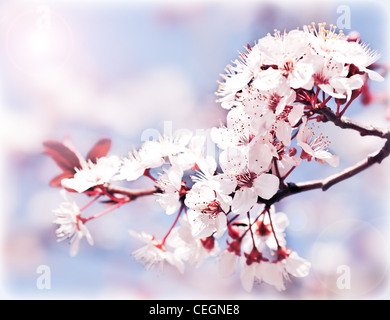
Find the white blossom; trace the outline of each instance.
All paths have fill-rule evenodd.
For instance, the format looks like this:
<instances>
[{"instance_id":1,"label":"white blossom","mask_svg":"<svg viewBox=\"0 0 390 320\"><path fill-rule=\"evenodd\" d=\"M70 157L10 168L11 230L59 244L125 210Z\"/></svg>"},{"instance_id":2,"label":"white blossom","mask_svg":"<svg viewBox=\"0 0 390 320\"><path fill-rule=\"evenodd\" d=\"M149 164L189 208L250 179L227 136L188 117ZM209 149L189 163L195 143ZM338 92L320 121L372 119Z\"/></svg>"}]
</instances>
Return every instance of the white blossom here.
<instances>
[{"instance_id":1,"label":"white blossom","mask_svg":"<svg viewBox=\"0 0 390 320\"><path fill-rule=\"evenodd\" d=\"M237 268L237 259L238 257L235 252L230 251L226 249L220 254L219 259L219 267L218 269L220 274L225 277L232 276L230 275L234 274Z\"/></svg>"},{"instance_id":2,"label":"white blossom","mask_svg":"<svg viewBox=\"0 0 390 320\"><path fill-rule=\"evenodd\" d=\"M251 291L255 282L263 282L275 287L278 291L282 291L286 289L285 284L286 280L290 280L290 276L299 277L306 277L309 273L311 265L308 261L298 256L297 252L291 252L286 256L275 261L270 261L266 259L259 259L258 261L254 261L248 264L246 259L242 259L242 266L240 274L241 283L244 289L249 292Z\"/></svg>"},{"instance_id":3,"label":"white blossom","mask_svg":"<svg viewBox=\"0 0 390 320\"><path fill-rule=\"evenodd\" d=\"M232 211L235 213L244 214L251 209L256 202L259 196L265 199L270 199L277 191L279 187L279 179L274 175L265 173L270 167L273 155L269 147L265 144L258 142L247 148L230 148L222 152L220 158L220 164L224 174L219 176L221 183L230 184L231 191L235 190L235 194L232 201ZM237 186L240 188L236 190Z\"/></svg>"},{"instance_id":4,"label":"white blossom","mask_svg":"<svg viewBox=\"0 0 390 320\"><path fill-rule=\"evenodd\" d=\"M339 160L339 156L333 155L325 149L328 145L328 141L321 135L315 137L313 131L307 127L306 123L308 122L304 118L303 123L298 132L297 139L297 143L303 150L306 154L306 156L310 161L312 157L320 163L327 163L334 167L338 166Z\"/></svg>"},{"instance_id":5,"label":"white blossom","mask_svg":"<svg viewBox=\"0 0 390 320\"><path fill-rule=\"evenodd\" d=\"M218 243L214 241L213 237L211 237L200 239L193 236L192 231L192 227L188 220L187 216L183 216L179 221L180 222L180 226L173 229L171 233L167 239L167 244L173 248L174 248L175 255L181 257L184 261L188 261L189 264L199 267L207 257L217 255L219 251Z\"/></svg>"},{"instance_id":6,"label":"white blossom","mask_svg":"<svg viewBox=\"0 0 390 320\"><path fill-rule=\"evenodd\" d=\"M132 254L136 260L145 265L145 268L148 270L155 267L161 272L165 261L174 266L182 273L184 273L185 266L182 260L173 253L171 251L167 251L163 245L159 242L155 240L153 236L148 234L144 232L138 233L132 230L129 230L130 235L135 238L145 243L146 245L132 252Z\"/></svg>"},{"instance_id":7,"label":"white blossom","mask_svg":"<svg viewBox=\"0 0 390 320\"><path fill-rule=\"evenodd\" d=\"M62 186L66 188L74 190L81 193L93 187L101 185L107 183L117 174L120 167L120 161L118 157L114 156L108 157L101 157L94 163L91 161L85 162L81 164L82 168L80 169L75 168L76 172L73 178L68 178L61 181Z\"/></svg>"},{"instance_id":8,"label":"white blossom","mask_svg":"<svg viewBox=\"0 0 390 320\"><path fill-rule=\"evenodd\" d=\"M271 206L268 213L263 214L252 226L253 240L255 244L257 249L261 252L265 252L267 249L273 251L277 250L278 244L282 246L286 246L285 234L285 230L289 224L288 218L286 214L282 212L275 212L275 207ZM242 248L245 252L249 252L252 248L253 244L251 236L247 235L243 240ZM261 211L258 207L263 208L260 204L251 211L251 215L253 215L253 211L256 212ZM243 218L242 222L246 221Z\"/></svg>"},{"instance_id":9,"label":"white blossom","mask_svg":"<svg viewBox=\"0 0 390 320\"><path fill-rule=\"evenodd\" d=\"M181 167L177 165L173 165L167 170L161 175L156 183L158 187L162 192L157 194L158 198L157 200L168 215L170 215L178 211L181 205L180 199L181 195L182 185L183 171Z\"/></svg>"},{"instance_id":10,"label":"white blossom","mask_svg":"<svg viewBox=\"0 0 390 320\"><path fill-rule=\"evenodd\" d=\"M290 276L299 277L306 277L309 273L311 266L310 262L302 258L294 251L290 253L286 257L281 259L276 262L270 263L266 263L262 266L260 265L258 272L259 276L264 282L274 286L277 290L281 291L286 289L285 284L285 280L289 280Z\"/></svg>"},{"instance_id":11,"label":"white blossom","mask_svg":"<svg viewBox=\"0 0 390 320\"><path fill-rule=\"evenodd\" d=\"M56 231L56 234L58 238L58 241L62 241L66 239L69 239L71 245L70 252L70 256L75 256L78 252L80 240L85 237L90 245L93 245L93 241L92 237L87 228L80 217L80 210L76 203L70 198L64 190L62 190L61 194L65 200L65 201L61 203L59 207L53 211L57 218L53 223L60 225Z\"/></svg>"},{"instance_id":12,"label":"white blossom","mask_svg":"<svg viewBox=\"0 0 390 320\"><path fill-rule=\"evenodd\" d=\"M226 214L230 208L229 203L231 199L229 196L221 195L207 185L201 182L197 182L187 194L185 199L185 203L190 209L187 213L188 219L192 229L193 236L197 238L204 238L213 235L217 238L221 237L227 226L227 221Z\"/></svg>"},{"instance_id":13,"label":"white blossom","mask_svg":"<svg viewBox=\"0 0 390 320\"><path fill-rule=\"evenodd\" d=\"M148 169L147 165L141 160L136 151L132 152L134 153L129 153L129 157L121 159L121 165L117 175L113 177L113 180L121 180L134 181L144 175L146 169ZM160 161L160 166L162 163L162 158Z\"/></svg>"},{"instance_id":14,"label":"white blossom","mask_svg":"<svg viewBox=\"0 0 390 320\"><path fill-rule=\"evenodd\" d=\"M276 33L274 37L269 35L259 40L257 44L261 53L265 58L264 64L270 66L258 74L253 83L253 86L258 89L267 90L282 86L289 86L294 89L303 88L307 90L311 89L313 85L312 76L314 71L312 61L312 55L309 54L309 42L304 32L299 30L293 30L287 33Z\"/></svg>"}]
</instances>

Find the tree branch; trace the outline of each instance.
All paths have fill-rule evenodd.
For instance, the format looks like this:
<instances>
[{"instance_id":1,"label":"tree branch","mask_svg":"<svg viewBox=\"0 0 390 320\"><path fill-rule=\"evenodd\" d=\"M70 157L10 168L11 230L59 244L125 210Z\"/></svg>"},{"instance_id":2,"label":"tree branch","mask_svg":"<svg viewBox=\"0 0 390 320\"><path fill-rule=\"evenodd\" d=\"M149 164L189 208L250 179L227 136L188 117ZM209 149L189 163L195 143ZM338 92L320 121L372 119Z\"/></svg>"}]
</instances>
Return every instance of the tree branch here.
<instances>
[{"instance_id":1,"label":"tree branch","mask_svg":"<svg viewBox=\"0 0 390 320\"><path fill-rule=\"evenodd\" d=\"M384 129L378 128L371 126L365 126L357 123L348 118L344 117L338 117L329 107L326 106L312 110L315 113L319 114L323 116L322 122L333 122L337 126L343 129L351 129L359 132L361 136L374 136L385 139L390 139L390 134L389 129Z\"/></svg>"},{"instance_id":2,"label":"tree branch","mask_svg":"<svg viewBox=\"0 0 390 320\"><path fill-rule=\"evenodd\" d=\"M331 121L337 126L344 129L351 129L359 132L361 136L375 136L386 140L386 141L382 148L370 155L366 158L336 174L330 176L326 178L298 183L288 183L281 189L269 200L260 199L260 202L271 205L291 195L311 190L320 189L324 192L334 185L351 177L352 177L377 163L381 163L384 159L390 155L390 133L389 129L382 129L369 126L363 126L345 117L339 117L327 106L313 110L314 112L323 116L322 121L325 122Z\"/></svg>"},{"instance_id":3,"label":"tree branch","mask_svg":"<svg viewBox=\"0 0 390 320\"><path fill-rule=\"evenodd\" d=\"M110 186L112 185L106 187L107 192L111 194L117 194L124 195L130 198L131 202L139 197L145 196L152 195L156 193L159 193L160 191L157 187L153 189L130 189L122 187L114 186Z\"/></svg>"}]
</instances>

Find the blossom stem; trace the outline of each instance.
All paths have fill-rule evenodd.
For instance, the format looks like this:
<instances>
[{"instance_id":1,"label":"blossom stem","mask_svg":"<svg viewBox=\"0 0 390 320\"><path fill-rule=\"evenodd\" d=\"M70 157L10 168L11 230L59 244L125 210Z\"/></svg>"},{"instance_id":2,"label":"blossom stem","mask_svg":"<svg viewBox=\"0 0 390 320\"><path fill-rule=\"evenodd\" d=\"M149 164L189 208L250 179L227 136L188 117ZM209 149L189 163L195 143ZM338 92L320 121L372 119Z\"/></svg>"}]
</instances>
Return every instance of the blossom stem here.
<instances>
[{"instance_id":1,"label":"blossom stem","mask_svg":"<svg viewBox=\"0 0 390 320\"><path fill-rule=\"evenodd\" d=\"M98 194L97 196L81 208L80 207L80 212L81 212L91 205L97 200L99 199L97 198L100 198L102 194Z\"/></svg>"},{"instance_id":2,"label":"blossom stem","mask_svg":"<svg viewBox=\"0 0 390 320\"><path fill-rule=\"evenodd\" d=\"M160 244L162 246L164 245L167 238L170 234L177 223L182 212L185 208L185 204L183 202L174 221L172 225L167 233L162 240Z\"/></svg>"},{"instance_id":3,"label":"blossom stem","mask_svg":"<svg viewBox=\"0 0 390 320\"><path fill-rule=\"evenodd\" d=\"M253 233L252 226L250 219L250 215L248 211L247 213L248 221L248 223L250 227L248 228L250 232L252 240L253 248L256 248L254 237Z\"/></svg>"},{"instance_id":4,"label":"blossom stem","mask_svg":"<svg viewBox=\"0 0 390 320\"><path fill-rule=\"evenodd\" d=\"M336 115L339 116L340 116L340 105L341 104L337 103L337 108Z\"/></svg>"},{"instance_id":5,"label":"blossom stem","mask_svg":"<svg viewBox=\"0 0 390 320\"><path fill-rule=\"evenodd\" d=\"M287 178L296 167L297 166L294 166L280 179L285 180Z\"/></svg>"},{"instance_id":6,"label":"blossom stem","mask_svg":"<svg viewBox=\"0 0 390 320\"><path fill-rule=\"evenodd\" d=\"M129 201L122 201L115 204L109 208L95 215L88 218L83 219L84 224L86 222L100 217L118 208L125 203Z\"/></svg>"},{"instance_id":7,"label":"blossom stem","mask_svg":"<svg viewBox=\"0 0 390 320\"><path fill-rule=\"evenodd\" d=\"M323 94L323 102L321 103L319 108L321 108L325 107L327 103L331 100L332 96L329 96L329 97L325 99L325 94Z\"/></svg>"},{"instance_id":8,"label":"blossom stem","mask_svg":"<svg viewBox=\"0 0 390 320\"><path fill-rule=\"evenodd\" d=\"M244 231L240 238L242 240L246 234L258 220L263 214L269 210L269 206L267 204L264 209L256 218L253 222L253 223L250 224L248 229ZM246 213L249 214L249 213L250 212Z\"/></svg>"},{"instance_id":9,"label":"blossom stem","mask_svg":"<svg viewBox=\"0 0 390 320\"><path fill-rule=\"evenodd\" d=\"M318 86L313 100L312 101L312 107L315 108L316 108L316 104L318 99L319 91L320 93L320 89ZM324 92L323 93L324 95Z\"/></svg>"},{"instance_id":10,"label":"blossom stem","mask_svg":"<svg viewBox=\"0 0 390 320\"><path fill-rule=\"evenodd\" d=\"M236 214L236 215L229 220L228 219L227 225L229 225L240 216L240 214Z\"/></svg>"},{"instance_id":11,"label":"blossom stem","mask_svg":"<svg viewBox=\"0 0 390 320\"><path fill-rule=\"evenodd\" d=\"M100 189L104 195L105 194L107 196L113 201L119 203L117 202L121 202L125 199L121 199L114 196L108 192L104 186L100 188Z\"/></svg>"},{"instance_id":12,"label":"blossom stem","mask_svg":"<svg viewBox=\"0 0 390 320\"><path fill-rule=\"evenodd\" d=\"M342 117L344 113L345 113L347 109L350 105L352 103L353 99L350 99L350 100L346 105L342 111L340 112L339 117Z\"/></svg>"},{"instance_id":13,"label":"blossom stem","mask_svg":"<svg viewBox=\"0 0 390 320\"><path fill-rule=\"evenodd\" d=\"M291 141L296 138L296 137L298 134L299 130L295 130L297 131L292 135L291 140Z\"/></svg>"},{"instance_id":14,"label":"blossom stem","mask_svg":"<svg viewBox=\"0 0 390 320\"><path fill-rule=\"evenodd\" d=\"M273 225L271 216L269 208L267 211L270 222L270 224L272 231L274 237L278 248L280 248L279 242L276 235Z\"/></svg>"},{"instance_id":15,"label":"blossom stem","mask_svg":"<svg viewBox=\"0 0 390 320\"><path fill-rule=\"evenodd\" d=\"M280 180L281 178L281 176L279 171L278 164L276 158L273 158L274 166L276 175Z\"/></svg>"},{"instance_id":16,"label":"blossom stem","mask_svg":"<svg viewBox=\"0 0 390 320\"><path fill-rule=\"evenodd\" d=\"M153 181L155 182L158 180L154 178L150 173L150 169L146 169L143 175L149 178Z\"/></svg>"}]
</instances>

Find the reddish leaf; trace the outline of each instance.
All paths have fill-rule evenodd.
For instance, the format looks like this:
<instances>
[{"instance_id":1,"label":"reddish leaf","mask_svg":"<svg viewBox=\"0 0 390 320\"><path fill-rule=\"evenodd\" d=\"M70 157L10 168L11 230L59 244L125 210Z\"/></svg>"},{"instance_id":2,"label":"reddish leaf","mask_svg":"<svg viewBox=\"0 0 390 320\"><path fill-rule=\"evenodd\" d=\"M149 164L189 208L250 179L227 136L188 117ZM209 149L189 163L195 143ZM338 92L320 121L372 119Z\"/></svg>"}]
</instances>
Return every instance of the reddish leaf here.
<instances>
[{"instance_id":1,"label":"reddish leaf","mask_svg":"<svg viewBox=\"0 0 390 320\"><path fill-rule=\"evenodd\" d=\"M97 142L89 152L87 156L87 160L91 160L94 163L96 163L96 159L106 156L111 146L111 140L107 138L102 138Z\"/></svg>"},{"instance_id":2,"label":"reddish leaf","mask_svg":"<svg viewBox=\"0 0 390 320\"><path fill-rule=\"evenodd\" d=\"M74 168L81 168L80 162L78 158L74 152L61 143L56 141L45 141L43 144L46 149L45 153L49 155L63 171L74 172Z\"/></svg>"},{"instance_id":3,"label":"reddish leaf","mask_svg":"<svg viewBox=\"0 0 390 320\"><path fill-rule=\"evenodd\" d=\"M50 186L55 187L61 187L61 183L62 179L68 178L72 178L74 176L74 172L66 171L62 173L54 178L50 181Z\"/></svg>"}]
</instances>

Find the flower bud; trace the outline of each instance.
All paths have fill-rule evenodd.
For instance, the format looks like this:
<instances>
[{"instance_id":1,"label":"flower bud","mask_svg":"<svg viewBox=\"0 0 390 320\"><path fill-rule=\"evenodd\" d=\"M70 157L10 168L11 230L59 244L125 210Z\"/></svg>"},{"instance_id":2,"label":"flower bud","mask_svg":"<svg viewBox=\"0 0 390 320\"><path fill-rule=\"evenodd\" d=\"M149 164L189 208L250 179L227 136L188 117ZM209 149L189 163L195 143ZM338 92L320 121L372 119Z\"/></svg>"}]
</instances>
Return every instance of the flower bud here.
<instances>
[{"instance_id":1,"label":"flower bud","mask_svg":"<svg viewBox=\"0 0 390 320\"><path fill-rule=\"evenodd\" d=\"M297 149L293 147L289 149L289 156L292 157L296 155L297 151Z\"/></svg>"}]
</instances>

